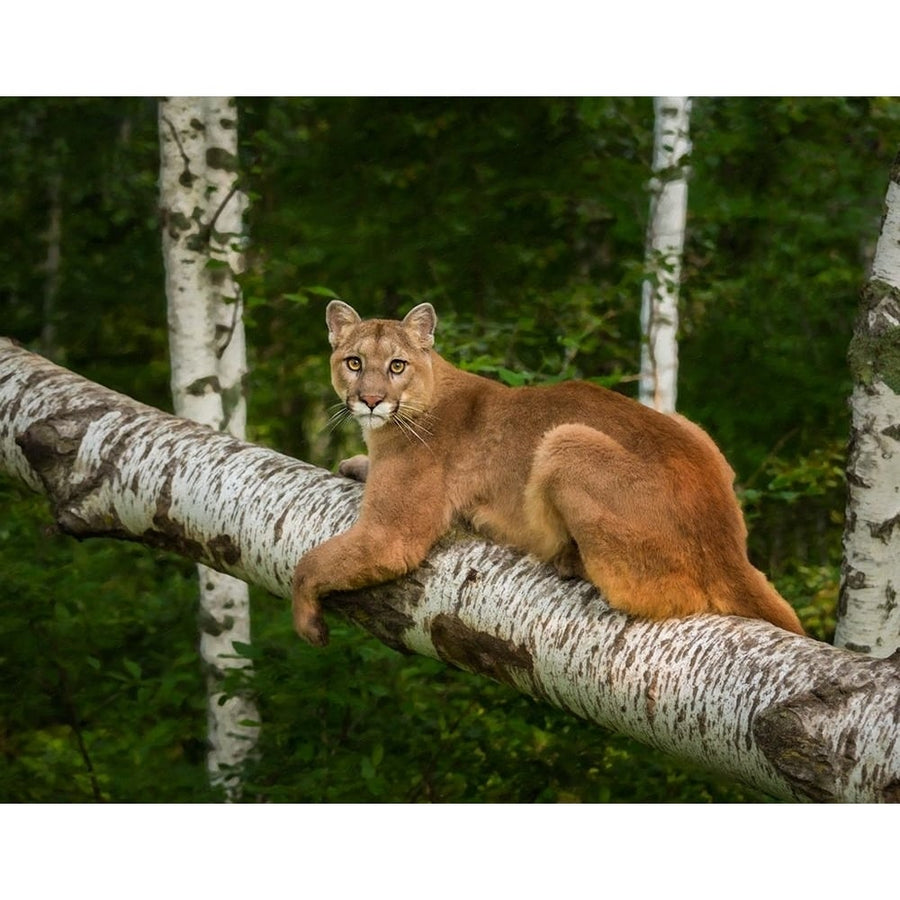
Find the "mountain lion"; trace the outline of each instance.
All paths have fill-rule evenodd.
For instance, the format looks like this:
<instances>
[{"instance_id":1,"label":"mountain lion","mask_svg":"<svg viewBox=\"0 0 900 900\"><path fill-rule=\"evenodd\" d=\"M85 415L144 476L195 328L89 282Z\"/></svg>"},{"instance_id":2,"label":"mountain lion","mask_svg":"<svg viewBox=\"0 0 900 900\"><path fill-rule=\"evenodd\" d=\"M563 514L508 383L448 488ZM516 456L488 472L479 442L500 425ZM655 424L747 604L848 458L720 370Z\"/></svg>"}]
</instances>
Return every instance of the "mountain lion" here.
<instances>
[{"instance_id":1,"label":"mountain lion","mask_svg":"<svg viewBox=\"0 0 900 900\"><path fill-rule=\"evenodd\" d=\"M354 417L361 426L369 454L341 463L341 473L367 481L358 520L350 529L307 552L294 569L293 614L296 631L312 645L325 645L329 637L318 600L326 594L392 580L419 566L434 543L459 519L491 539L518 548L555 565L562 575L583 577L596 584L610 605L631 615L657 620L700 613L715 613L765 619L788 631L804 634L796 613L747 559L745 524L733 488L734 473L706 432L679 415L663 415L617 393L583 381L514 388L457 369L432 350L437 317L430 303L419 304L401 320L363 320L348 304L333 300L326 309L333 385L343 404L340 415Z\"/></svg>"}]
</instances>

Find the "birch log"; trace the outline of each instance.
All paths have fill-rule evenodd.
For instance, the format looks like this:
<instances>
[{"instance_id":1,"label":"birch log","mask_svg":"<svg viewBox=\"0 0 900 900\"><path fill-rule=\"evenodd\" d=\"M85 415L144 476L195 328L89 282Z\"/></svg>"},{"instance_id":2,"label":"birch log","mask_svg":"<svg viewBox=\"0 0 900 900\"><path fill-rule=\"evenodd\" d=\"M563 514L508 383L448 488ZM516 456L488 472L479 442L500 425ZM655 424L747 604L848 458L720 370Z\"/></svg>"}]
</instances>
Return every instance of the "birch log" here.
<instances>
[{"instance_id":1,"label":"birch log","mask_svg":"<svg viewBox=\"0 0 900 900\"><path fill-rule=\"evenodd\" d=\"M850 397L851 423L847 469L848 491L844 536L844 555L835 644L878 657L887 657L900 647L900 513L900 154L893 165L886 196L884 217L869 280L863 291L861 306L848 356L855 384Z\"/></svg>"},{"instance_id":2,"label":"birch log","mask_svg":"<svg viewBox=\"0 0 900 900\"><path fill-rule=\"evenodd\" d=\"M691 99L682 97L661 97L654 100L655 117L653 175L650 184L651 199L646 243L645 278L643 285L641 313L642 341L639 399L643 403L662 412L674 412L676 407L678 356L677 338L678 322L678 300L687 211L687 158L692 150L689 135Z\"/></svg>"},{"instance_id":3,"label":"birch log","mask_svg":"<svg viewBox=\"0 0 900 900\"><path fill-rule=\"evenodd\" d=\"M325 603L398 650L424 654L511 685L525 693L674 754L694 760L784 799L823 801L900 801L900 657L878 661L787 633L764 622L712 616L660 623L641 622L609 609L591 584L562 580L538 562L463 532L447 536L410 577L376 588L330 597ZM166 548L289 597L292 568L302 552L350 526L357 513L361 486L309 465L154 410L93 384L0 338L0 467L49 495L60 529L78 537L109 536Z\"/></svg>"},{"instance_id":4,"label":"birch log","mask_svg":"<svg viewBox=\"0 0 900 900\"><path fill-rule=\"evenodd\" d=\"M243 439L245 435L246 409L243 384L247 364L238 274L244 269L241 250L243 194L237 189L237 112L230 98L166 98L159 103L160 187L163 256L165 263L172 392L176 414ZM208 767L212 784L222 786L230 798L239 794L241 765L256 746L259 716L252 696L239 694L225 698L220 686L230 670L251 665L234 653L233 642L250 643L250 610L247 584L200 564L197 568L200 599L200 655L206 669L208 693Z\"/></svg>"}]
</instances>

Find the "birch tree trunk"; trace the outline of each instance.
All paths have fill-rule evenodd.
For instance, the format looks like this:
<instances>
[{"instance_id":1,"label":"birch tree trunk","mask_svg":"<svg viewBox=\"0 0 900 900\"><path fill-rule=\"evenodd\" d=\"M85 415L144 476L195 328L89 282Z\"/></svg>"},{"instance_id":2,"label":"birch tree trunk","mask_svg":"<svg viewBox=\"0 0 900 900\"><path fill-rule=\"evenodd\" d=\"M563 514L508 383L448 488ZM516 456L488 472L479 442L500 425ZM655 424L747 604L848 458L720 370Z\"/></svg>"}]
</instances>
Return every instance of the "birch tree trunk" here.
<instances>
[{"instance_id":1,"label":"birch tree trunk","mask_svg":"<svg viewBox=\"0 0 900 900\"><path fill-rule=\"evenodd\" d=\"M549 567L502 547L462 533L447 536L412 575L387 585L331 597L325 603L396 649L424 654L511 685L529 695L790 800L839 801L900 801L900 655L888 660L871 659L784 632L765 622L707 615L658 623L640 622L608 608L594 587L582 581L561 581ZM49 495L59 527L70 535L124 538L166 548L289 597L293 567L302 552L350 526L357 516L361 486L306 464L151 409L93 384L0 338L0 468Z\"/></svg>"},{"instance_id":2,"label":"birch tree trunk","mask_svg":"<svg viewBox=\"0 0 900 900\"><path fill-rule=\"evenodd\" d=\"M653 174L650 184L651 195L641 313L642 343L639 398L642 403L663 412L674 412L676 407L678 356L677 338L678 320L678 298L686 223L688 166L686 160L692 150L689 136L690 98L663 97L654 99L655 118Z\"/></svg>"},{"instance_id":3,"label":"birch tree trunk","mask_svg":"<svg viewBox=\"0 0 900 900\"><path fill-rule=\"evenodd\" d=\"M844 537L844 555L835 644L877 657L887 657L900 646L900 527L900 154L893 167L887 191L884 216L870 276L861 296L861 308L848 356L855 384L850 398L851 422L847 469L848 493Z\"/></svg>"},{"instance_id":4,"label":"birch tree trunk","mask_svg":"<svg viewBox=\"0 0 900 900\"><path fill-rule=\"evenodd\" d=\"M245 435L246 411L243 381L247 369L240 289L236 279L244 265L241 251L243 194L237 189L237 114L234 101L227 98L168 98L158 104L161 153L160 185L173 398L176 414L243 439ZM201 617L200 654L208 674L208 766L212 784L222 786L230 798L239 794L241 765L256 746L259 714L249 693L224 697L220 686L230 670L251 665L234 657L233 641L250 642L250 616L247 584L202 565L198 565Z\"/></svg>"}]
</instances>

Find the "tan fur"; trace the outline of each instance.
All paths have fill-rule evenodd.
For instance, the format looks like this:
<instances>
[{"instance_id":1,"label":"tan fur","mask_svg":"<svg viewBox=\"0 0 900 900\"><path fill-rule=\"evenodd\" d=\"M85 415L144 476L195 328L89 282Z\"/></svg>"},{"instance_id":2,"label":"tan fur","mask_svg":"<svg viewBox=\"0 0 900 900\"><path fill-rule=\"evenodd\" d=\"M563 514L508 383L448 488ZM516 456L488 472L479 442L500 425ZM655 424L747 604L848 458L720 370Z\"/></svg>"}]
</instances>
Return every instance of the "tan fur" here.
<instances>
[{"instance_id":1,"label":"tan fur","mask_svg":"<svg viewBox=\"0 0 900 900\"><path fill-rule=\"evenodd\" d=\"M707 433L681 416L665 416L615 392L582 381L516 389L461 371L442 359L432 348L436 316L429 303L415 307L403 321L361 320L350 306L334 300L326 313L332 347L332 381L337 393L362 426L370 457L355 457L341 465L343 473L367 482L359 518L353 528L306 553L295 569L293 603L295 627L300 635L317 646L328 642L318 598L330 592L358 588L398 577L419 565L435 541L457 520L465 520L486 536L554 563L562 574L585 577L598 586L612 606L636 616L659 619L709 612L765 619L792 632L804 634L797 615L746 557L746 527L732 487L734 474Z\"/></svg>"}]
</instances>

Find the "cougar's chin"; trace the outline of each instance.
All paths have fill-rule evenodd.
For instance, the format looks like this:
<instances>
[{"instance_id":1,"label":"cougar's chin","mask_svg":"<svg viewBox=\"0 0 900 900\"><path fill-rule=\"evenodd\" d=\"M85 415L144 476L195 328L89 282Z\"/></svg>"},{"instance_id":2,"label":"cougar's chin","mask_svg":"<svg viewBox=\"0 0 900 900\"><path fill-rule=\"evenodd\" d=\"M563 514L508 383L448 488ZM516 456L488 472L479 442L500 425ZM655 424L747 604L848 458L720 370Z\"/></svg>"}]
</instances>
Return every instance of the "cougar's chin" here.
<instances>
[{"instance_id":1,"label":"cougar's chin","mask_svg":"<svg viewBox=\"0 0 900 900\"><path fill-rule=\"evenodd\" d=\"M348 405L354 418L363 429L376 429L381 427L389 421L394 411L394 404L387 401L382 401L372 408L360 401L352 401Z\"/></svg>"},{"instance_id":2,"label":"cougar's chin","mask_svg":"<svg viewBox=\"0 0 900 900\"><path fill-rule=\"evenodd\" d=\"M356 420L363 429L375 430L381 427L387 423L389 419L373 413L369 413L369 414L357 416Z\"/></svg>"}]
</instances>

